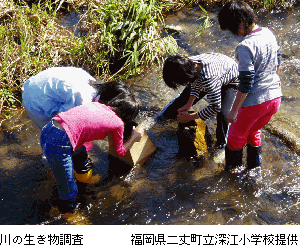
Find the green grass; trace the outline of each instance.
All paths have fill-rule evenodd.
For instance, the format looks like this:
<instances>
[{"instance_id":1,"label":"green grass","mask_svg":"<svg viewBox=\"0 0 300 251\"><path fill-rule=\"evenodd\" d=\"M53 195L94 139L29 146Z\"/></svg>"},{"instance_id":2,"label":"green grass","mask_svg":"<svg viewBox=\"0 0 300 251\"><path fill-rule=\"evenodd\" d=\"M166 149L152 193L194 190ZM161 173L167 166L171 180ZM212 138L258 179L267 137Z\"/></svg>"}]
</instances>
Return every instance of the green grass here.
<instances>
[{"instance_id":1,"label":"green grass","mask_svg":"<svg viewBox=\"0 0 300 251\"><path fill-rule=\"evenodd\" d=\"M221 6L227 0L209 0L205 1L195 0L190 1L186 0L146 0L85 0L59 1L41 0L39 4L32 4L36 1L25 0L21 1L1 0L0 9L0 115L5 110L21 104L21 89L24 82L31 76L47 68L54 66L75 66L83 68L96 77L104 81L128 78L159 64L167 55L178 51L177 44L172 36L163 36L161 32L164 22L165 15L171 11L199 6L205 6L205 8L200 7L204 16L198 17L204 21L195 32L196 36L200 35L202 31L210 25L210 19L205 9L211 6ZM64 16L74 10L84 7L86 11L81 25L85 35L81 37L77 37L58 23L58 18L63 12ZM270 9L291 2L292 0L266 0L262 1L249 1L253 7Z\"/></svg>"},{"instance_id":2,"label":"green grass","mask_svg":"<svg viewBox=\"0 0 300 251\"><path fill-rule=\"evenodd\" d=\"M107 78L126 78L140 72L156 63L159 63L166 54L176 52L177 50L177 44L172 36L163 37L160 31L160 26L163 22L163 17L162 12L164 5L155 0L143 1L145 0L130 0L124 1L112 0L108 0L97 5L90 5L86 15L87 21L87 28L90 32L86 39L89 41L89 47L94 47L95 57L104 57L106 69L102 69ZM98 43L93 43L90 37L101 43L101 48Z\"/></svg>"},{"instance_id":3,"label":"green grass","mask_svg":"<svg viewBox=\"0 0 300 251\"><path fill-rule=\"evenodd\" d=\"M0 93L0 106L1 110L6 107L10 107L20 101L20 96L22 84L31 76L48 67L70 62L69 56L69 52L78 42L71 33L65 30L56 23L56 12L48 9L47 6L35 5L30 8L27 6L17 6L11 1L7 1L7 8L1 9L0 16L0 82L1 86Z\"/></svg>"},{"instance_id":4,"label":"green grass","mask_svg":"<svg viewBox=\"0 0 300 251\"><path fill-rule=\"evenodd\" d=\"M163 37L160 31L163 20L162 12L165 5L156 0L144 1L131 0L127 1L108 0L104 1L77 1L81 3L85 2L88 7L84 17L85 21L82 26L86 32L85 37L76 37L58 23L59 10L63 10L63 5L54 5L49 1L42 1L37 5L33 4L29 7L26 3L22 5L17 5L11 0L4 0L4 8L0 8L0 81L1 85L0 110L10 107L20 101L22 84L31 76L51 66L75 66L83 68L95 76L105 81L120 78L127 78L140 72L160 62L166 54L177 52L177 43L171 36Z\"/></svg>"}]
</instances>

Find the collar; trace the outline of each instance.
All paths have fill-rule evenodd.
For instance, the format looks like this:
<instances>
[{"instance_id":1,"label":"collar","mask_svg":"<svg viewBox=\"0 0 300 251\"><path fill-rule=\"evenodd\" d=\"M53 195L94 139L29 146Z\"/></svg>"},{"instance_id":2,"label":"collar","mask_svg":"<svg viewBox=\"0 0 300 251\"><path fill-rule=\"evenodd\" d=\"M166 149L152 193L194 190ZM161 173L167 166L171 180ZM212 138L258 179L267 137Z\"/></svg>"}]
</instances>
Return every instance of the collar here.
<instances>
[{"instance_id":1,"label":"collar","mask_svg":"<svg viewBox=\"0 0 300 251\"><path fill-rule=\"evenodd\" d=\"M262 27L258 27L258 28L252 31L247 35L250 35L251 34L262 30Z\"/></svg>"},{"instance_id":2,"label":"collar","mask_svg":"<svg viewBox=\"0 0 300 251\"><path fill-rule=\"evenodd\" d=\"M100 98L100 95L97 95L93 100L93 102L98 102Z\"/></svg>"}]
</instances>

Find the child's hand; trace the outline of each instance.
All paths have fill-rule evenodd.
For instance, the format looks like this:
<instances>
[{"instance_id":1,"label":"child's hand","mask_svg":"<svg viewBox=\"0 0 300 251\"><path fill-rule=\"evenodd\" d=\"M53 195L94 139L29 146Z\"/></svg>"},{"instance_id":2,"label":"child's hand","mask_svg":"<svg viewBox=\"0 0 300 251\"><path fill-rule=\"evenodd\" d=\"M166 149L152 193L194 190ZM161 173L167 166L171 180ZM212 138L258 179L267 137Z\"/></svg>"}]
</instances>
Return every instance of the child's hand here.
<instances>
[{"instance_id":1,"label":"child's hand","mask_svg":"<svg viewBox=\"0 0 300 251\"><path fill-rule=\"evenodd\" d=\"M187 104L186 104L177 110L178 113L184 112L188 112L190 110L194 103L196 99L196 97L194 96L190 96L188 101Z\"/></svg>"},{"instance_id":2,"label":"child's hand","mask_svg":"<svg viewBox=\"0 0 300 251\"><path fill-rule=\"evenodd\" d=\"M191 115L190 113L186 112L182 112L177 115L177 120L181 123L186 123L192 120Z\"/></svg>"},{"instance_id":3,"label":"child's hand","mask_svg":"<svg viewBox=\"0 0 300 251\"><path fill-rule=\"evenodd\" d=\"M133 128L132 132L131 137L134 142L139 142L140 141L142 137L141 133L134 128Z\"/></svg>"},{"instance_id":4,"label":"child's hand","mask_svg":"<svg viewBox=\"0 0 300 251\"><path fill-rule=\"evenodd\" d=\"M190 110L191 106L188 104L185 105L177 110L178 112L179 113L183 112L187 112Z\"/></svg>"},{"instance_id":5,"label":"child's hand","mask_svg":"<svg viewBox=\"0 0 300 251\"><path fill-rule=\"evenodd\" d=\"M228 115L227 118L227 122L230 123L235 123L236 121L237 116L238 112L232 110Z\"/></svg>"},{"instance_id":6,"label":"child's hand","mask_svg":"<svg viewBox=\"0 0 300 251\"><path fill-rule=\"evenodd\" d=\"M124 143L124 146L127 150L130 149L135 142L139 142L141 140L142 136L141 132L138 131L134 128L133 127L131 135L128 140L128 141Z\"/></svg>"}]
</instances>

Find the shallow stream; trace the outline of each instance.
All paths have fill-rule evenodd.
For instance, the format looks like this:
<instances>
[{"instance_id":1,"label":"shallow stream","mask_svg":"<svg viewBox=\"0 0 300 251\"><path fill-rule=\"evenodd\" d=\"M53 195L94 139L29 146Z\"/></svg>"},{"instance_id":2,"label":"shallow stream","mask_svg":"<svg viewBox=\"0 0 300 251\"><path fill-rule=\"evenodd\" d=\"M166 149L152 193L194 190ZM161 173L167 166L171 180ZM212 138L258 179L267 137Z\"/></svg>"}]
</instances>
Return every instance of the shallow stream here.
<instances>
[{"instance_id":1,"label":"shallow stream","mask_svg":"<svg viewBox=\"0 0 300 251\"><path fill-rule=\"evenodd\" d=\"M300 159L298 154L276 135L263 131L263 163L262 179L242 179L224 172L222 159L215 153L208 152L200 162L178 157L177 130L177 122L171 122L163 126L153 124L152 117L168 103L178 92L168 89L161 78L158 69L151 69L147 73L127 81L133 87L142 107L138 120L143 125L149 137L158 149L142 166L137 165L130 170L121 171L119 167L111 166L108 156L108 146L105 140L96 142L90 156L95 166L94 171L102 176L102 182L94 186L89 186L80 194L81 208L69 217L62 216L52 204L57 195L55 182L51 176L49 166L42 161L42 153L39 143L39 134L23 110L18 110L11 119L3 122L0 137L0 224L117 224L220 224L224 225L237 224L300 224ZM296 7L290 10L259 14L259 24L268 27L275 33L282 49L283 57L280 75L284 94L282 106L279 114L281 120L287 120L290 127L298 129L300 117L298 109L300 102L300 45L300 8ZM215 51L233 57L238 39L227 32L220 31L216 23L195 39L193 32L199 23L195 21L200 15L199 9L177 13L166 18L166 24L183 27L183 31L176 35L180 48L180 52L189 54ZM216 121L212 119L206 122L213 137ZM194 108L199 109L206 106L205 100ZM214 21L216 17L215 13L210 13ZM114 178L110 178L111 172L116 174Z\"/></svg>"}]
</instances>

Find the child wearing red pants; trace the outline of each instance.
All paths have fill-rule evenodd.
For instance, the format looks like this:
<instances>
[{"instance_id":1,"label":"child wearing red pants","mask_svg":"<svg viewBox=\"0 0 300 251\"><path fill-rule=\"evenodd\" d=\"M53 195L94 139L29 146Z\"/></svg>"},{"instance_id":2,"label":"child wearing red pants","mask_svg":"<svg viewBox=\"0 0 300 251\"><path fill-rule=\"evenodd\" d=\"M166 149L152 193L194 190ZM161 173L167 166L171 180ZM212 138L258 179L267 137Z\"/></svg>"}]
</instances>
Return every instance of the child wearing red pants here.
<instances>
[{"instance_id":1,"label":"child wearing red pants","mask_svg":"<svg viewBox=\"0 0 300 251\"><path fill-rule=\"evenodd\" d=\"M247 143L247 170L258 168L262 166L261 149L262 142L261 137L261 130L270 120L275 113L279 110L282 94L279 75L278 74L280 62L280 54L278 45L275 37L269 29L257 25L257 18L249 5L242 1L233 1L224 5L218 16L219 23L222 30L229 30L236 36L244 37L243 41L239 43L235 51L235 56L238 62L239 74L240 83L238 87L238 92L235 101L231 110L227 117L227 121L231 124L228 135L227 145L225 149L225 170L236 173L240 173L245 169L242 164L243 148Z\"/></svg>"}]
</instances>

